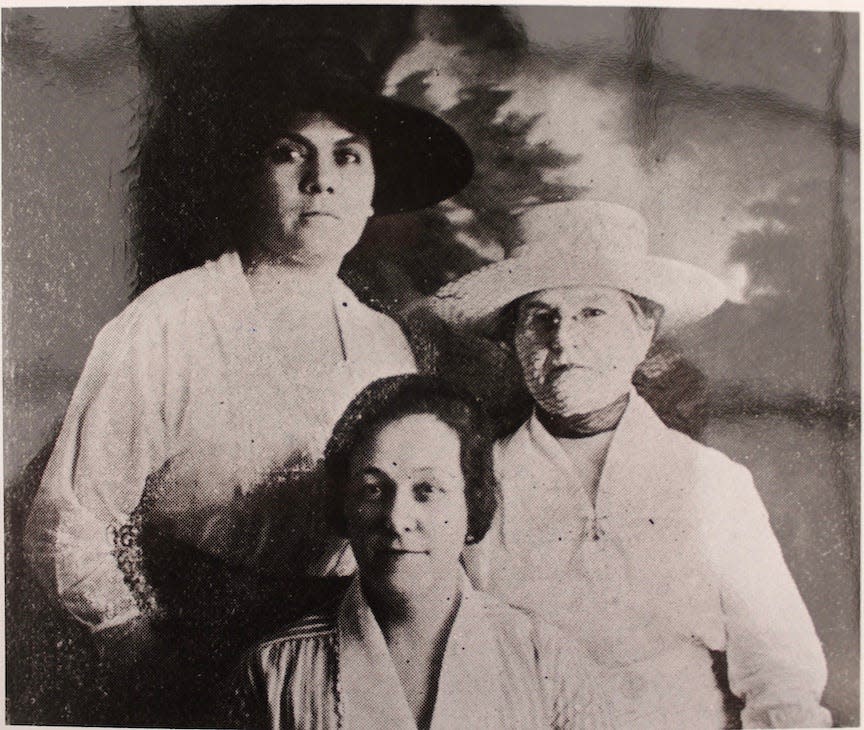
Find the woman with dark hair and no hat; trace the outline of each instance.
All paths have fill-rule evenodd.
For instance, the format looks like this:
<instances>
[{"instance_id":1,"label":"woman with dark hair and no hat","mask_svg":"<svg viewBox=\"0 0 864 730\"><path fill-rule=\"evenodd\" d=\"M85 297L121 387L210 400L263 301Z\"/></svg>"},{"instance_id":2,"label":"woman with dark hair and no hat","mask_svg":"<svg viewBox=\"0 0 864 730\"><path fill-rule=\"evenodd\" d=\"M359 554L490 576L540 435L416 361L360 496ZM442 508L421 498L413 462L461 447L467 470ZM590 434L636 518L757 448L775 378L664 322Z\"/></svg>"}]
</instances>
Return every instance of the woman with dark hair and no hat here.
<instances>
[{"instance_id":1,"label":"woman with dark hair and no hat","mask_svg":"<svg viewBox=\"0 0 864 730\"><path fill-rule=\"evenodd\" d=\"M209 261L150 286L100 332L76 389L27 523L27 552L42 581L71 616L90 629L104 656L133 664L161 641L187 661L197 655L210 660L206 674L190 668L183 700L195 709L164 713L143 703L130 686L131 722L201 723L211 703L195 683L217 685L220 655L231 640L255 631L261 617L248 607L283 577L280 611L296 614L319 595L320 577L349 574L355 566L344 541L326 532L318 505L316 467L333 423L356 392L377 377L414 370L413 356L397 323L363 305L337 276L343 256L357 243L369 217L430 206L458 191L472 175L472 155L456 132L435 116L378 94L365 56L344 38L288 36L258 48L234 47L204 81L196 121L202 137L189 167L188 218L211 234Z\"/></svg>"},{"instance_id":2,"label":"woman with dark hair and no hat","mask_svg":"<svg viewBox=\"0 0 864 730\"><path fill-rule=\"evenodd\" d=\"M350 542L358 561L358 573L341 602L305 618L249 652L239 692L241 715L248 728L291 728L486 729L596 728L613 726L613 710L593 662L549 627L538 624L522 612L471 588L459 561L463 546L482 540L492 520L496 504L490 429L476 400L439 378L406 374L373 382L355 398L335 427L325 457L331 522Z\"/></svg>"}]
</instances>

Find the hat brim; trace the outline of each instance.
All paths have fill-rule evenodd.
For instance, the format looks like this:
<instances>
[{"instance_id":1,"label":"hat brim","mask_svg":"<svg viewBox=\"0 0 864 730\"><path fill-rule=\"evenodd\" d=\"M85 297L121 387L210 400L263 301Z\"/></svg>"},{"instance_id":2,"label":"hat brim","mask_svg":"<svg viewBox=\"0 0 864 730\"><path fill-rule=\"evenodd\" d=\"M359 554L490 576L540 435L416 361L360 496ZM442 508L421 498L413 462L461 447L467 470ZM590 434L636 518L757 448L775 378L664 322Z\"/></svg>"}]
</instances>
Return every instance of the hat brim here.
<instances>
[{"instance_id":1,"label":"hat brim","mask_svg":"<svg viewBox=\"0 0 864 730\"><path fill-rule=\"evenodd\" d=\"M376 178L373 206L376 216L411 211L428 207L454 195L470 181L474 171L473 155L459 133L437 116L422 109L358 87L323 82L314 86L314 91L304 94L303 102L333 114L367 136L371 142Z\"/></svg>"},{"instance_id":2,"label":"hat brim","mask_svg":"<svg viewBox=\"0 0 864 730\"><path fill-rule=\"evenodd\" d=\"M584 258L551 254L546 256L533 255L508 259L486 266L445 286L435 294L423 300L423 305L445 321L491 335L497 332L501 311L513 302L527 295L547 289L580 286L601 286L619 289L655 302L663 307L661 326L664 331L697 321L717 309L727 299L727 289L719 279L703 269L687 263L656 256L645 256L627 260L608 257Z\"/></svg>"}]
</instances>

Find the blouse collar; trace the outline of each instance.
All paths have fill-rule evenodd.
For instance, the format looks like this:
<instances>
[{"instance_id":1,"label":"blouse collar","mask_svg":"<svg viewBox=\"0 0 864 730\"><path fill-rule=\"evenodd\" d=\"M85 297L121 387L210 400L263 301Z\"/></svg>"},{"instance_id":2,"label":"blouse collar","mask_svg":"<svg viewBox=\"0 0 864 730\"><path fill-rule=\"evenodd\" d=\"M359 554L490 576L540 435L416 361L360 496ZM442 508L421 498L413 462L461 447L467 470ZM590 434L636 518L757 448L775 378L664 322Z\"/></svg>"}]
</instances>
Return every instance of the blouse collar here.
<instances>
[{"instance_id":1,"label":"blouse collar","mask_svg":"<svg viewBox=\"0 0 864 730\"><path fill-rule=\"evenodd\" d=\"M290 284L294 282L298 292L311 291L327 291L334 304L350 306L361 304L352 290L337 276L321 277L285 269L286 290L290 291ZM236 290L245 290L244 300L249 304L253 304L251 288L240 257L236 251L230 251L222 254L219 258L207 262L205 266L213 273L224 278Z\"/></svg>"},{"instance_id":2,"label":"blouse collar","mask_svg":"<svg viewBox=\"0 0 864 730\"><path fill-rule=\"evenodd\" d=\"M658 471L663 469L662 458L668 450L664 445L668 437L668 430L651 408L631 387L628 405L612 437L601 472L596 501L596 514L601 515L624 513L640 513L646 509L650 511L657 489L668 480L659 476ZM543 462L552 466L567 478L572 474L573 463L557 439L547 432L535 413L523 427L530 444Z\"/></svg>"},{"instance_id":3,"label":"blouse collar","mask_svg":"<svg viewBox=\"0 0 864 730\"><path fill-rule=\"evenodd\" d=\"M341 605L338 619L339 635L339 689L347 728L383 727L414 730L416 725L382 632L362 593L359 577L355 577ZM503 704L497 679L501 670L495 663L495 637L484 614L482 597L475 592L463 573L461 603L448 638L441 670L431 729L440 730L456 727L500 728L499 712Z\"/></svg>"},{"instance_id":4,"label":"blouse collar","mask_svg":"<svg viewBox=\"0 0 864 730\"><path fill-rule=\"evenodd\" d=\"M211 291L211 296L218 301L221 309L227 308L234 316L225 319L226 325L232 328L239 326L243 335L251 336L260 341L260 335L269 335L266 323L257 315L255 302L248 279L244 272L242 262L237 252L230 251L206 263L205 267L217 279ZM333 277L325 288L328 292L345 359L349 360L365 348L364 341L368 339L369 315L374 313L359 300L351 289L339 277ZM226 333L229 342L243 341L233 329ZM241 348L246 352L256 352L261 348L253 347ZM288 277L298 275L289 271Z\"/></svg>"}]
</instances>

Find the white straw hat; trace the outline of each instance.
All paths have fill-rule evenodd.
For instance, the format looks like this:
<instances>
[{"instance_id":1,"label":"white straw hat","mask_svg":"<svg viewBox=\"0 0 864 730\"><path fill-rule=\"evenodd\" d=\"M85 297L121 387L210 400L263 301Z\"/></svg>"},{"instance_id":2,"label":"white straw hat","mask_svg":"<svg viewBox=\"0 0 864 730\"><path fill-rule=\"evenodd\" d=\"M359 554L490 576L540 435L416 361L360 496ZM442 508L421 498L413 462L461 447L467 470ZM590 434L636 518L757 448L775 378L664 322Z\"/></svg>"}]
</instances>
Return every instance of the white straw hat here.
<instances>
[{"instance_id":1,"label":"white straw hat","mask_svg":"<svg viewBox=\"0 0 864 730\"><path fill-rule=\"evenodd\" d=\"M451 323L482 327L492 324L503 307L528 294L551 288L578 286L603 286L616 288L658 303L664 308L662 325L665 330L698 320L718 308L727 297L726 287L717 277L694 265L648 254L648 231L646 222L638 212L620 205L596 201L573 201L535 206L527 210L520 218L524 242L509 258L490 264L446 285L424 302L438 316Z\"/></svg>"}]
</instances>

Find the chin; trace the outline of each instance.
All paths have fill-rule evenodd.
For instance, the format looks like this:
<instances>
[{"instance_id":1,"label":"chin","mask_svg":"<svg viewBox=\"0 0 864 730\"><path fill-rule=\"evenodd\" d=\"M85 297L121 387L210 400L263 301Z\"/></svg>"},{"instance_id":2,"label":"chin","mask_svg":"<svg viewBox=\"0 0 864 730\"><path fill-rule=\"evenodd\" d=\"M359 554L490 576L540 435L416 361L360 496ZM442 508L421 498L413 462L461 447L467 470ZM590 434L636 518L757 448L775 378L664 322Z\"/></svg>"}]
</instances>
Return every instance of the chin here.
<instances>
[{"instance_id":1,"label":"chin","mask_svg":"<svg viewBox=\"0 0 864 730\"><path fill-rule=\"evenodd\" d=\"M551 395L541 404L544 409L553 414L564 417L587 413L604 407L613 401L617 396L607 398L605 394L601 394L596 392L591 395L576 397L566 393L560 394L556 393ZM584 388L583 393L592 392Z\"/></svg>"},{"instance_id":2,"label":"chin","mask_svg":"<svg viewBox=\"0 0 864 730\"><path fill-rule=\"evenodd\" d=\"M403 603L409 603L425 597L431 591L431 581L419 575L409 575L401 572L397 574L392 574L385 577L376 578L373 582L380 594L388 596Z\"/></svg>"},{"instance_id":3,"label":"chin","mask_svg":"<svg viewBox=\"0 0 864 730\"><path fill-rule=\"evenodd\" d=\"M294 240L298 249L307 249L322 255L328 255L332 258L336 253L341 252L340 258L357 244L365 226L359 226L350 221L338 220L326 217L302 224L295 223L291 225L286 222L285 228L287 237Z\"/></svg>"}]
</instances>

